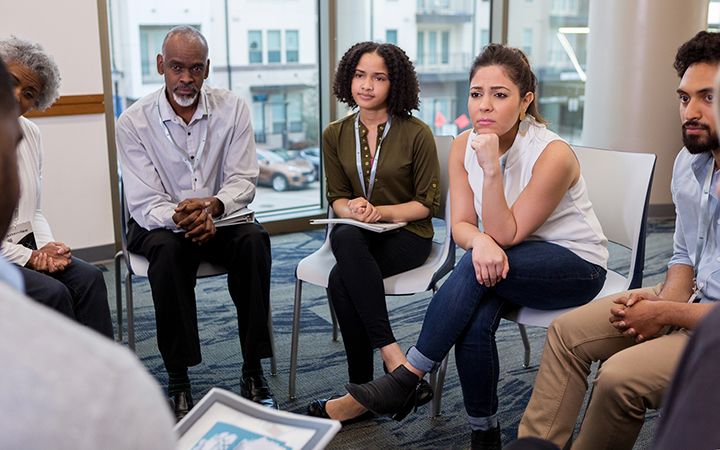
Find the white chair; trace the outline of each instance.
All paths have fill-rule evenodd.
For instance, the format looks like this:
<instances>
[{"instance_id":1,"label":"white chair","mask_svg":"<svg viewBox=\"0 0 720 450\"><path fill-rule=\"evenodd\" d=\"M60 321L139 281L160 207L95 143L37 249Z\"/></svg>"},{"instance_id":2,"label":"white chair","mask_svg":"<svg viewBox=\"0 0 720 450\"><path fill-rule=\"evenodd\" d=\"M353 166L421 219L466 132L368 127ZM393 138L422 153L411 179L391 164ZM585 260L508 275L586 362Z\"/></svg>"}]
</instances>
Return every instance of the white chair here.
<instances>
[{"instance_id":1,"label":"white chair","mask_svg":"<svg viewBox=\"0 0 720 450\"><path fill-rule=\"evenodd\" d=\"M451 271L455 263L455 245L452 237L450 220L450 208L448 186L447 162L453 138L449 136L436 136L435 138L440 166L441 177L440 181L441 189L439 213L434 217L445 220L446 234L442 243L433 242L431 253L425 263L419 267L384 279L385 295L409 295L430 290L436 291L438 281ZM296 383L298 344L300 323L302 283L307 282L327 289L329 274L336 262L330 246L329 236L331 227L328 226L324 243L317 251L300 261L296 270L296 281L291 350L291 360L289 380L289 398L293 401L296 397ZM337 325L334 313L330 304L333 321L333 340L337 340ZM439 396L436 392L434 401L439 405Z\"/></svg>"},{"instance_id":2,"label":"white chair","mask_svg":"<svg viewBox=\"0 0 720 450\"><path fill-rule=\"evenodd\" d=\"M118 340L122 343L122 289L121 260L125 260L127 271L124 279L126 304L128 347L135 352L134 304L133 299L132 276L147 278L149 263L146 257L127 251L127 232L126 228L129 215L125 199L122 178L120 177L121 222L122 234L122 250L115 254L115 274L116 300L118 331ZM198 267L197 278L203 278L226 274L227 268L202 261ZM271 373L274 377L277 373L277 367L271 313L268 318L268 324L273 355L271 359Z\"/></svg>"},{"instance_id":3,"label":"white chair","mask_svg":"<svg viewBox=\"0 0 720 450\"><path fill-rule=\"evenodd\" d=\"M595 300L609 295L640 287L642 283L644 264L647 210L656 158L655 154L622 152L586 147L574 147L581 165L581 169L594 210L609 241L625 248L631 252L628 266L618 271L608 269L605 283ZM529 367L530 348L525 326L537 326L547 328L554 318L573 309L540 310L527 307L521 307L507 313L503 318L517 322L525 349L524 360L524 367ZM438 379L444 379L446 367L440 367ZM437 390L443 389L441 384Z\"/></svg>"}]
</instances>

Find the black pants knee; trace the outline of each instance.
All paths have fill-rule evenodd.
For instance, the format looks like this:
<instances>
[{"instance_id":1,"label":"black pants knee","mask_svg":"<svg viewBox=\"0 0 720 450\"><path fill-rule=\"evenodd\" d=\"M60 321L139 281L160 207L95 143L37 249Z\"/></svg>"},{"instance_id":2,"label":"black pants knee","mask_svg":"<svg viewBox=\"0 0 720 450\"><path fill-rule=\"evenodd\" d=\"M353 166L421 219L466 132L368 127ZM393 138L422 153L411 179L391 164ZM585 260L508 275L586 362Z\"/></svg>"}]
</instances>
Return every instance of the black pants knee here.
<instances>
[{"instance_id":1,"label":"black pants knee","mask_svg":"<svg viewBox=\"0 0 720 450\"><path fill-rule=\"evenodd\" d=\"M203 245L198 245L185 238L183 234L164 229L146 230L132 220L128 223L128 250L146 256L149 262L148 274L155 310L158 345L167 370L174 370L197 365L201 360L195 293L197 268L202 260L226 267L228 271L228 289L237 311L240 343L245 364L258 365L260 359L272 356L270 337L268 327L271 257L269 235L259 224L253 223L218 228L215 236Z\"/></svg>"},{"instance_id":2,"label":"black pants knee","mask_svg":"<svg viewBox=\"0 0 720 450\"><path fill-rule=\"evenodd\" d=\"M112 321L109 308L106 285L101 271L97 267L77 258L73 257L70 264L62 271L51 273L43 273L24 267L19 267L25 283L26 293L29 297L112 339L113 335Z\"/></svg>"},{"instance_id":3,"label":"black pants knee","mask_svg":"<svg viewBox=\"0 0 720 450\"><path fill-rule=\"evenodd\" d=\"M389 320L385 298L383 279L419 266L426 261L432 246L432 240L420 237L403 229L382 233L376 233L349 225L336 225L331 232L331 246L337 263L330 273L328 291L338 319L348 360L349 381L355 383L363 383L373 379L373 350L395 342Z\"/></svg>"}]
</instances>

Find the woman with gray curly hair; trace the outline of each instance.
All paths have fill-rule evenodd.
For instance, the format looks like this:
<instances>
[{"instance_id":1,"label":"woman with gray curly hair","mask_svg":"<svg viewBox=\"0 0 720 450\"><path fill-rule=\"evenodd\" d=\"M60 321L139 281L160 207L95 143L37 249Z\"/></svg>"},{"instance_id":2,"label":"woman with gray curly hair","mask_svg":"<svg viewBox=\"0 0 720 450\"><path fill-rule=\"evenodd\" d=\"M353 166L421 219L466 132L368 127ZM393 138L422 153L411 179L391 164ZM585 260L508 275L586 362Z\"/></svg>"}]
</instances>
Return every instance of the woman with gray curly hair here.
<instances>
[{"instance_id":1,"label":"woman with gray curly hair","mask_svg":"<svg viewBox=\"0 0 720 450\"><path fill-rule=\"evenodd\" d=\"M47 54L40 45L14 37L0 41L0 58L4 61L11 76L15 96L19 104L19 121L24 137L17 149L18 169L21 188L21 197L6 238L0 247L0 255L19 267L24 279L26 294L37 301L50 307L111 338L113 333L105 283L101 271L96 267L72 256L70 249L67 245L54 239L49 225L41 209L42 161L42 147L39 127L22 115L32 110L44 110L51 106L58 97L60 77L58 68L52 57Z\"/></svg>"}]
</instances>

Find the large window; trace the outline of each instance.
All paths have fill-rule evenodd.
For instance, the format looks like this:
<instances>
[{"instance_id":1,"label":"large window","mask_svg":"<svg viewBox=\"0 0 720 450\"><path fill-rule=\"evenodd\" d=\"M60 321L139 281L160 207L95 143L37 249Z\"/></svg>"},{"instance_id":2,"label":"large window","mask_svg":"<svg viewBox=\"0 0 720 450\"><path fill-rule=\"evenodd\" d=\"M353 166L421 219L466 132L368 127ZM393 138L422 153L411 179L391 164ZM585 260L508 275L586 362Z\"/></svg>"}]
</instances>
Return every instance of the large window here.
<instances>
[{"instance_id":1,"label":"large window","mask_svg":"<svg viewBox=\"0 0 720 450\"><path fill-rule=\"evenodd\" d=\"M534 71L539 80L537 100L540 112L549 123L552 129L571 142L579 143L583 124L584 101L588 34L588 0L551 0L549 11L545 2L528 2L524 0L510 0L508 24L508 44L522 49L527 53Z\"/></svg>"},{"instance_id":2,"label":"large window","mask_svg":"<svg viewBox=\"0 0 720 450\"><path fill-rule=\"evenodd\" d=\"M337 59L353 44L361 40L393 42L403 48L413 62L420 84L420 110L412 113L428 124L434 133L455 135L471 126L467 114L468 74L473 58L489 40L490 2L470 0L375 0L371 2L337 2ZM347 109L340 107L338 115L347 114ZM357 18L368 18L364 24Z\"/></svg>"},{"instance_id":3,"label":"large window","mask_svg":"<svg viewBox=\"0 0 720 450\"><path fill-rule=\"evenodd\" d=\"M206 85L231 90L244 100L250 108L260 163L259 183L255 201L249 206L262 216L318 209L321 204L317 151L320 132L319 107L318 0L244 0L199 2L190 0L109 0L112 36L111 40L116 116L136 100L163 87L163 78L157 74L155 59L167 31L175 25L192 25L204 32L209 45L210 73ZM282 20L275 20L278 10L283 12Z\"/></svg>"}]
</instances>

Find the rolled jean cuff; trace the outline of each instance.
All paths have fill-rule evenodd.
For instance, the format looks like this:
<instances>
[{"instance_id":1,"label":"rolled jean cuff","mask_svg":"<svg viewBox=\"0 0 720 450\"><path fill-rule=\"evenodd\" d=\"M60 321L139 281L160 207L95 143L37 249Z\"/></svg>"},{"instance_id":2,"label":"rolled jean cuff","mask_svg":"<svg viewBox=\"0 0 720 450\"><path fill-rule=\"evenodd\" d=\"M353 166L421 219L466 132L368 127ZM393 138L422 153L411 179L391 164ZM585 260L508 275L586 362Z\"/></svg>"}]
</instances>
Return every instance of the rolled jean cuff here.
<instances>
[{"instance_id":1,"label":"rolled jean cuff","mask_svg":"<svg viewBox=\"0 0 720 450\"><path fill-rule=\"evenodd\" d=\"M407 359L410 364L414 367L426 373L433 373L437 371L441 364L441 360L439 363L428 358L424 355L414 346L408 350L407 355Z\"/></svg>"}]
</instances>

